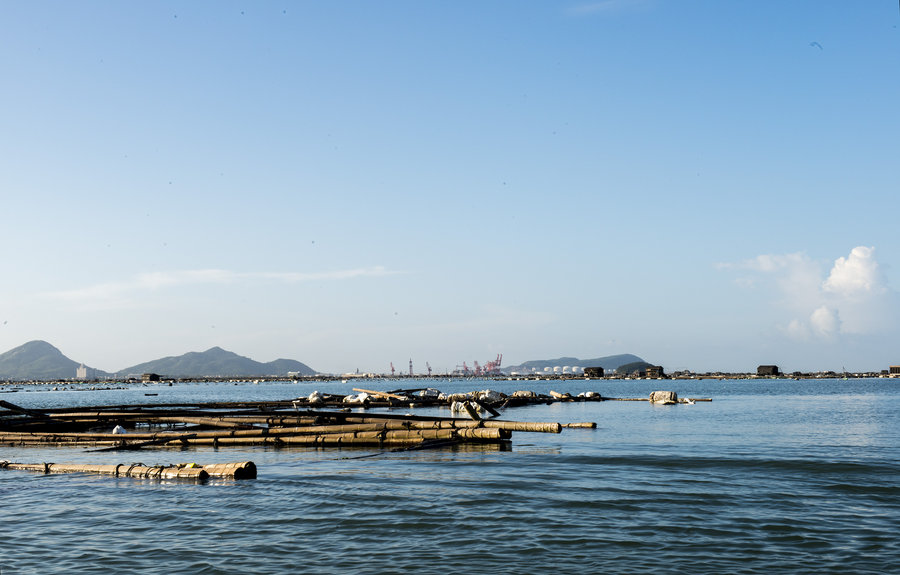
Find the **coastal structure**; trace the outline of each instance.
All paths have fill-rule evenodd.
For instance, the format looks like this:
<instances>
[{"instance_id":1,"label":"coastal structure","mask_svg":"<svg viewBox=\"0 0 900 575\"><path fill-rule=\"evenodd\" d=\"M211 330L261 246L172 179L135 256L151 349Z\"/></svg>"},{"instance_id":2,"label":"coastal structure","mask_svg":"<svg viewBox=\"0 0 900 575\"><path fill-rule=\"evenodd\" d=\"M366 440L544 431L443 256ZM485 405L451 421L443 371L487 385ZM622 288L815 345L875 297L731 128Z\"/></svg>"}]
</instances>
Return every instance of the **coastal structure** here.
<instances>
[{"instance_id":1,"label":"coastal structure","mask_svg":"<svg viewBox=\"0 0 900 575\"><path fill-rule=\"evenodd\" d=\"M646 377L655 379L666 378L663 367L656 365L652 365L646 367Z\"/></svg>"},{"instance_id":2,"label":"coastal structure","mask_svg":"<svg viewBox=\"0 0 900 575\"><path fill-rule=\"evenodd\" d=\"M98 370L84 365L82 362L76 369L75 379L80 380L87 380L96 379L98 376Z\"/></svg>"},{"instance_id":3,"label":"coastal structure","mask_svg":"<svg viewBox=\"0 0 900 575\"><path fill-rule=\"evenodd\" d=\"M892 377L900 377L900 366L896 365L889 367L889 375Z\"/></svg>"},{"instance_id":4,"label":"coastal structure","mask_svg":"<svg viewBox=\"0 0 900 575\"><path fill-rule=\"evenodd\" d=\"M759 365L757 369L757 376L777 376L781 373L777 365Z\"/></svg>"}]
</instances>

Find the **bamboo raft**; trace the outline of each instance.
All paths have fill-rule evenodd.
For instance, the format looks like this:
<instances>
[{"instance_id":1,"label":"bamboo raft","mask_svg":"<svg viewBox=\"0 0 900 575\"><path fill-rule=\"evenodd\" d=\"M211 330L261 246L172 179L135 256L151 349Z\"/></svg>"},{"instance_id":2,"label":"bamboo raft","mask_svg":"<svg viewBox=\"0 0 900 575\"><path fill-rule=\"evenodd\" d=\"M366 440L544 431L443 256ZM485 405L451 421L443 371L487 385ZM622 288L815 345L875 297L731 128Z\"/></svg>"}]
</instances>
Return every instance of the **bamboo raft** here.
<instances>
[{"instance_id":1,"label":"bamboo raft","mask_svg":"<svg viewBox=\"0 0 900 575\"><path fill-rule=\"evenodd\" d=\"M163 466L146 466L140 463L127 465L62 464L52 463L29 464L0 461L0 469L20 470L38 472L46 474L55 473L90 473L125 477L163 479L184 479L196 481L204 481L212 477L221 478L227 478L239 480L256 478L257 472L255 464L250 461L237 463L215 464L201 466L194 464L183 464Z\"/></svg>"},{"instance_id":2,"label":"bamboo raft","mask_svg":"<svg viewBox=\"0 0 900 575\"><path fill-rule=\"evenodd\" d=\"M33 410L0 401L0 433L0 446L50 446L97 447L96 451L135 450L149 447L228 446L295 446L318 447L374 446L388 448L465 443L504 444L510 442L512 432L560 433L564 426L554 422L524 422L481 418L475 406L500 415L488 405L476 399L469 409L470 418L420 416L405 414L299 409L304 401L219 403L184 405L141 405ZM579 427L597 427L594 422L566 426Z\"/></svg>"},{"instance_id":3,"label":"bamboo raft","mask_svg":"<svg viewBox=\"0 0 900 575\"><path fill-rule=\"evenodd\" d=\"M506 444L514 432L560 433L563 428L596 428L596 423L519 422L499 419L501 409L538 403L623 400L604 397L595 392L586 392L574 397L569 394L550 391L549 396L521 390L509 395L490 390L445 395L434 389L379 391L356 388L356 396L313 393L305 398L277 401L185 404L130 405L35 410L28 409L0 400L0 446L91 446L100 451L135 450L148 447L233 446L283 446L328 447L375 446L388 448L466 443ZM366 411L373 407L401 408L432 407L445 406L466 417L440 417ZM653 392L649 398L627 399L655 403L658 396L670 404L712 400L706 399L678 399L674 392ZM340 410L324 410L338 406Z\"/></svg>"},{"instance_id":4,"label":"bamboo raft","mask_svg":"<svg viewBox=\"0 0 900 575\"><path fill-rule=\"evenodd\" d=\"M509 444L513 432L561 433L564 428L597 428L594 422L565 423L499 420L500 409L539 403L618 400L591 391L574 397L552 391L547 395L519 391L509 396L491 391L445 395L430 389L382 391L355 389L359 396L345 396L313 393L308 397L281 401L101 406L36 410L28 409L0 400L0 445L87 447L96 452L201 446L346 447L374 447L394 451L474 444ZM139 463L111 465L41 463L35 464L0 461L0 468L45 473L94 473L113 476L204 481L211 477L254 479L257 474L254 462L203 465L189 464L147 466ZM465 417L442 417L367 411L371 408L411 408L444 406ZM653 404L655 394L664 394L667 403L705 401L709 399L679 400L673 392L654 392L649 399ZM629 401L648 401L645 397Z\"/></svg>"}]
</instances>

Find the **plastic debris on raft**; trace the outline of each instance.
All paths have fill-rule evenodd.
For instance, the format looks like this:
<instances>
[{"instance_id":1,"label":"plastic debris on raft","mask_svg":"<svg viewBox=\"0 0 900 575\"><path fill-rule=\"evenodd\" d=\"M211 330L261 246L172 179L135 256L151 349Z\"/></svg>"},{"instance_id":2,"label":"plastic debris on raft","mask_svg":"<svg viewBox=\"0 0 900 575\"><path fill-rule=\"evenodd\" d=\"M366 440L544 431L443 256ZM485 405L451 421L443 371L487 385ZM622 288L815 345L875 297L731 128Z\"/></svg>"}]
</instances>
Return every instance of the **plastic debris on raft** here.
<instances>
[{"instance_id":1,"label":"plastic debris on raft","mask_svg":"<svg viewBox=\"0 0 900 575\"><path fill-rule=\"evenodd\" d=\"M117 425L113 428L112 433L115 434L127 434L127 432L124 427L121 426L121 425Z\"/></svg>"},{"instance_id":2,"label":"plastic debris on raft","mask_svg":"<svg viewBox=\"0 0 900 575\"><path fill-rule=\"evenodd\" d=\"M462 401L455 401L450 404L451 413L467 413L468 411L465 405L468 405L470 409L474 409L478 414L485 413L485 409L480 405L474 402Z\"/></svg>"},{"instance_id":3,"label":"plastic debris on raft","mask_svg":"<svg viewBox=\"0 0 900 575\"><path fill-rule=\"evenodd\" d=\"M342 402L352 404L364 404L369 400L370 396L368 393L362 392L355 395L349 395L344 398Z\"/></svg>"},{"instance_id":4,"label":"plastic debris on raft","mask_svg":"<svg viewBox=\"0 0 900 575\"><path fill-rule=\"evenodd\" d=\"M307 401L311 404L315 404L320 403L324 401L324 395L318 391L314 391L307 397Z\"/></svg>"},{"instance_id":5,"label":"plastic debris on raft","mask_svg":"<svg viewBox=\"0 0 900 575\"><path fill-rule=\"evenodd\" d=\"M426 388L428 389L421 390L414 395L416 395L421 398L430 399L438 399L442 395L440 391L436 389L430 388Z\"/></svg>"},{"instance_id":6,"label":"plastic debris on raft","mask_svg":"<svg viewBox=\"0 0 900 575\"><path fill-rule=\"evenodd\" d=\"M496 402L504 400L507 396L497 391L488 389L477 392L474 394L475 398L482 401L491 402Z\"/></svg>"}]
</instances>

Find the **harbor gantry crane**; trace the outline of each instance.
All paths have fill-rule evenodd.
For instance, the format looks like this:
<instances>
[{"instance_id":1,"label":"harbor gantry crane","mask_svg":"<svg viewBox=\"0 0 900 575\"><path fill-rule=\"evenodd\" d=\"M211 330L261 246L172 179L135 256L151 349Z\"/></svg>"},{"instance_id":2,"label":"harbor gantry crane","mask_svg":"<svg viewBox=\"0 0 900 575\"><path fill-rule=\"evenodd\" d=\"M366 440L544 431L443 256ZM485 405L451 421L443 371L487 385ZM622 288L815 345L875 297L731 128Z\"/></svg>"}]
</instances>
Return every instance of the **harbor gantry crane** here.
<instances>
[{"instance_id":1,"label":"harbor gantry crane","mask_svg":"<svg viewBox=\"0 0 900 575\"><path fill-rule=\"evenodd\" d=\"M497 354L497 358L493 361L489 361L484 365L483 369L486 374L497 374L500 372L500 368L502 361L502 354Z\"/></svg>"},{"instance_id":2,"label":"harbor gantry crane","mask_svg":"<svg viewBox=\"0 0 900 575\"><path fill-rule=\"evenodd\" d=\"M392 377L394 377L395 373L395 369L392 362L390 362L391 374Z\"/></svg>"}]
</instances>

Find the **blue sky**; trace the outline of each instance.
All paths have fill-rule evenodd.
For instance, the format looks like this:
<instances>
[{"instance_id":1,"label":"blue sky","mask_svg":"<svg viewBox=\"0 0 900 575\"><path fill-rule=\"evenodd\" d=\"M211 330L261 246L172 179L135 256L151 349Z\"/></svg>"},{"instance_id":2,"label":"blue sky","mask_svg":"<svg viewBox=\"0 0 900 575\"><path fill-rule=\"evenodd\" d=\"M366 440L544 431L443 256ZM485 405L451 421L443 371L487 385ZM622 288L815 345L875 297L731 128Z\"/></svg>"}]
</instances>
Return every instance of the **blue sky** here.
<instances>
[{"instance_id":1,"label":"blue sky","mask_svg":"<svg viewBox=\"0 0 900 575\"><path fill-rule=\"evenodd\" d=\"M595 2L8 2L0 15L0 183L4 232L0 245L0 351L44 338L75 360L111 372L148 360L218 346L261 361L292 357L324 372L387 371L390 364L442 370L504 354L504 365L545 358L633 353L669 369L752 371L759 363L776 363L786 370L883 369L900 361L897 294L900 239L895 223L900 201L900 11L896 2L766 2L611 0Z\"/></svg>"}]
</instances>

